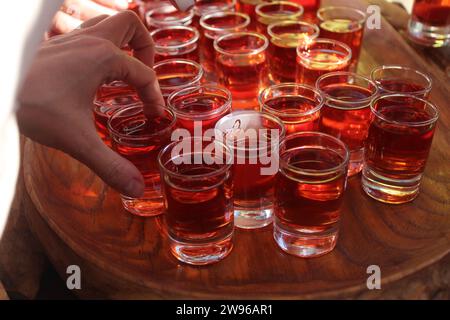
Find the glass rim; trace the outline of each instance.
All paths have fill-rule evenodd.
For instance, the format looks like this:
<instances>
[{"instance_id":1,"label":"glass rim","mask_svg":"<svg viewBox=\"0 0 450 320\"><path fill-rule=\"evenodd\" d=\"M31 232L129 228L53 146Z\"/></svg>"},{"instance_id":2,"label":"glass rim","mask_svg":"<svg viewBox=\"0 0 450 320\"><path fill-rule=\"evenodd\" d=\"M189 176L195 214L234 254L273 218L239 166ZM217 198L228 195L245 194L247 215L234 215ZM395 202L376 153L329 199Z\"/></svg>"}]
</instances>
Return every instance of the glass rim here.
<instances>
[{"instance_id":1,"label":"glass rim","mask_svg":"<svg viewBox=\"0 0 450 320\"><path fill-rule=\"evenodd\" d=\"M231 169L233 162L233 154L231 149L227 145L220 141L214 139L208 140L202 137L192 137L181 140L173 141L163 148L159 153L157 159L158 165L163 173L169 175L173 177L181 178L198 179L202 179L206 177L210 177L222 174ZM225 157L226 161L221 168L209 173L204 174L190 175L189 176L185 175L169 170L162 161L163 156L176 145L186 140L193 141L197 141L213 143L217 143L221 145L226 151L230 156ZM195 150L188 153L190 154L195 154ZM203 149L202 152L203 155Z\"/></svg>"},{"instance_id":2,"label":"glass rim","mask_svg":"<svg viewBox=\"0 0 450 320\"><path fill-rule=\"evenodd\" d=\"M223 35L220 36L214 40L214 48L218 53L226 55L237 56L241 56L256 55L263 52L267 49L269 44L269 39L268 41L267 37L262 34L255 32L247 31L244 31L240 32L233 32ZM229 38L236 37L238 36L251 36L257 38L264 41L264 44L259 48L255 49L251 52L242 53L238 53L230 52L221 48L220 49L219 42L225 40Z\"/></svg>"},{"instance_id":3,"label":"glass rim","mask_svg":"<svg viewBox=\"0 0 450 320\"><path fill-rule=\"evenodd\" d=\"M186 14L186 16L176 20L167 21L165 20L158 20L154 18L151 17L154 13L159 12L165 13L168 9L172 9L173 7L174 11L172 12L176 12L180 13L174 6L169 3L167 3L160 6L154 8L150 10L145 13L145 19L148 24L153 26L158 25L163 25L167 26L174 25L174 23L179 23L183 24L193 19L194 15L193 9L192 8L187 11L181 13L187 13ZM152 24L152 21L157 22Z\"/></svg>"},{"instance_id":4,"label":"glass rim","mask_svg":"<svg viewBox=\"0 0 450 320\"><path fill-rule=\"evenodd\" d=\"M282 84L273 85L264 89L260 94L258 98L260 105L263 110L269 110L269 113L277 116L281 116L285 118L290 117L306 116L313 114L320 110L324 105L325 101L320 91L312 86L306 84L292 83L280 83ZM262 101L264 93L274 89L278 89L284 87L292 87L305 89L310 90L321 99L318 105L312 109L307 111L308 112L293 114L288 114L279 110L273 108L269 106ZM276 97L304 96L299 94L294 95L282 95Z\"/></svg>"},{"instance_id":5,"label":"glass rim","mask_svg":"<svg viewBox=\"0 0 450 320\"><path fill-rule=\"evenodd\" d=\"M436 104L430 101L420 97L417 96L417 95L398 93L394 94L383 94L379 96L372 100L371 105L371 111L375 116L384 121L391 124L406 126L411 127L418 127L432 124L437 122L439 118L439 111ZM375 108L375 104L379 101L383 99L390 98L397 98L409 98L423 103L427 106L430 107L434 114L432 118L428 120L424 121L409 122L392 120L385 117L377 110Z\"/></svg>"},{"instance_id":6,"label":"glass rim","mask_svg":"<svg viewBox=\"0 0 450 320\"><path fill-rule=\"evenodd\" d=\"M154 42L156 50L157 49L176 49L186 47L194 44L198 41L200 37L200 33L199 32L195 27L187 26L175 25L177 26L167 26L155 29L150 34L152 38L157 33L169 30L187 30L192 32L193 33L193 37L189 40L188 41L184 41L180 44L172 45L164 45L166 46L158 45L155 40Z\"/></svg>"},{"instance_id":7,"label":"glass rim","mask_svg":"<svg viewBox=\"0 0 450 320\"><path fill-rule=\"evenodd\" d=\"M270 120L278 125L280 130L279 143L285 138L286 134L286 129L284 123L277 117L269 113L265 112L258 111L252 110L238 110L233 112L221 118L216 124L214 128L215 132L219 132L223 134L227 134L224 130L219 128L221 124L222 124L226 121L234 116L239 115L257 115L265 118ZM265 150L262 148L252 148L246 147L242 148L238 146L238 147L233 146L229 148L232 150L238 150L242 151L243 150L248 151L261 150ZM272 147L274 143L267 144L267 148Z\"/></svg>"},{"instance_id":8,"label":"glass rim","mask_svg":"<svg viewBox=\"0 0 450 320\"><path fill-rule=\"evenodd\" d=\"M208 31L219 32L225 32L229 30L233 30L239 28L245 28L249 25L251 20L249 16L250 15L248 15L244 13L232 11L220 11L218 12L213 12L202 16L199 23L202 28ZM223 28L217 27L213 27L207 24L206 21L207 20L211 18L222 17L229 16L227 15L234 16L238 16L244 18L244 22L240 24L229 27Z\"/></svg>"},{"instance_id":9,"label":"glass rim","mask_svg":"<svg viewBox=\"0 0 450 320\"><path fill-rule=\"evenodd\" d=\"M362 75L352 72L340 71L335 72L330 72L323 75L318 78L316 82L316 87L323 95L325 99L324 100L338 103L344 105L358 105L354 108L357 109L363 108L370 106L373 99L379 95L379 91L378 87L375 82L368 78ZM355 99L348 101L333 97L321 89L319 84L322 80L332 77L336 76L349 76L355 78L361 79L372 85L375 91L367 98ZM350 108L342 108L338 106L332 105L326 105L331 108L347 110Z\"/></svg>"},{"instance_id":10,"label":"glass rim","mask_svg":"<svg viewBox=\"0 0 450 320\"><path fill-rule=\"evenodd\" d=\"M136 110L131 116L134 116L142 114L145 117L143 106L145 103L141 102L135 105L126 107L115 112L110 118L107 123L107 127L113 137L118 137L126 139L132 141L140 141L150 139L158 136L168 131L171 131L174 126L175 126L177 121L176 114L171 110L165 106L159 105L160 108L173 117L169 125L165 128L156 132L151 134L147 134L136 136L130 136L121 133L112 127L112 121L118 117L122 113L133 109Z\"/></svg>"},{"instance_id":11,"label":"glass rim","mask_svg":"<svg viewBox=\"0 0 450 320\"><path fill-rule=\"evenodd\" d=\"M272 23L268 25L267 30L268 35L272 38L275 38L279 40L283 40L283 37L278 34L274 34L273 28L291 25L300 25L310 27L314 30L314 34L310 35L310 39L315 39L319 37L320 31L319 27L315 24L304 21L303 21L284 20L286 21L280 21Z\"/></svg>"},{"instance_id":12,"label":"glass rim","mask_svg":"<svg viewBox=\"0 0 450 320\"><path fill-rule=\"evenodd\" d=\"M297 18L301 17L304 13L304 7L301 5L294 2L288 1L273 1L269 2L264 2L257 5L255 9L255 14L260 17L269 19L274 18L274 15L268 14L261 11L261 9L268 6L279 5L285 5L297 8L300 11L296 12L293 12L290 14L283 15L282 19L286 19L288 17L293 18Z\"/></svg>"},{"instance_id":13,"label":"glass rim","mask_svg":"<svg viewBox=\"0 0 450 320\"><path fill-rule=\"evenodd\" d=\"M292 172L298 173L300 174L305 173L309 175L313 175L320 176L329 174L340 170L347 166L350 160L350 151L348 147L344 142L337 138L328 134L316 131L305 131L291 134L287 136L281 141L280 146L280 152L279 156L280 166L280 172L285 168ZM283 159L282 154L282 147L286 145L287 142L302 136L322 137L327 139L333 142L342 147L345 152L345 155L340 164L334 167L327 169L320 170L318 169L300 169L290 165L287 161ZM286 151L293 149L288 149L283 152L288 152ZM325 148L329 150L329 148Z\"/></svg>"},{"instance_id":14,"label":"glass rim","mask_svg":"<svg viewBox=\"0 0 450 320\"><path fill-rule=\"evenodd\" d=\"M322 44L329 44L338 46L344 49L347 53L344 59L338 63L339 65L348 63L351 61L353 54L352 55L352 50L349 46L344 43L343 42L332 39L324 38L316 38L307 43L309 44L307 45ZM304 48L301 44L296 48L297 57L299 57L304 61L311 61L311 60L304 56L300 50ZM333 65L337 63L333 62L321 62L322 64L327 65Z\"/></svg>"},{"instance_id":15,"label":"glass rim","mask_svg":"<svg viewBox=\"0 0 450 320\"><path fill-rule=\"evenodd\" d=\"M381 65L372 70L370 78L377 84L377 87L389 93L400 93L400 92L389 90L383 87L376 79L375 74L382 71L387 70L397 70L395 71L405 70L409 72L413 72L426 80L427 84L426 88L418 91L414 91L402 92L401 93L408 94L413 94L417 95L426 94L432 90L433 82L432 78L425 73L414 68L405 66L397 65Z\"/></svg>"},{"instance_id":16,"label":"glass rim","mask_svg":"<svg viewBox=\"0 0 450 320\"><path fill-rule=\"evenodd\" d=\"M143 103L142 102L138 100L126 104L116 105L112 105L108 103L105 101L99 101L99 99L95 99L94 102L94 106L93 110L96 114L101 115L105 114L101 112L100 113L99 108L105 107L118 108L122 109L128 107L138 106ZM126 95L118 95L121 97L132 97L139 98L138 95L128 94L124 94ZM100 100L102 99L101 97Z\"/></svg>"},{"instance_id":17,"label":"glass rim","mask_svg":"<svg viewBox=\"0 0 450 320\"><path fill-rule=\"evenodd\" d=\"M195 16L201 17L206 14L209 14L213 12L216 13L222 11L222 9L218 9L219 11L216 10L212 11L207 11L203 13L201 11L200 13L196 4L193 8ZM227 2L227 7L229 7L230 9L227 8L226 11L228 11L235 7L237 3L237 0L228 0L231 2Z\"/></svg>"},{"instance_id":18,"label":"glass rim","mask_svg":"<svg viewBox=\"0 0 450 320\"><path fill-rule=\"evenodd\" d=\"M202 66L198 63L192 60L184 59L179 59L175 58L173 59L169 59L163 60L157 63L153 66L153 69L158 77L156 70L159 67L175 63L184 64L190 65L197 69L198 73L190 82L185 84L173 86L168 86L160 85L161 90L162 89L168 90L175 89L184 88L188 86L192 86L192 84L201 80L204 74L204 71Z\"/></svg>"},{"instance_id":19,"label":"glass rim","mask_svg":"<svg viewBox=\"0 0 450 320\"><path fill-rule=\"evenodd\" d=\"M357 20L360 24L364 25L366 23L367 19L367 14L361 10L356 8L345 6L327 6L325 7L319 8L316 15L320 22L323 22L328 21L323 17L323 13L326 11L332 10L333 11L338 10L342 10L346 12L352 11L354 13L361 15L361 19Z\"/></svg>"},{"instance_id":20,"label":"glass rim","mask_svg":"<svg viewBox=\"0 0 450 320\"><path fill-rule=\"evenodd\" d=\"M178 118L188 119L193 118L207 119L212 116L219 114L231 109L232 103L232 95L230 91L224 87L212 84L207 84L203 85L186 87L171 93L167 99L167 103L169 108L176 114ZM176 108L172 103L172 100L179 95L195 92L200 89L211 89L222 92L226 95L227 102L223 104L220 108L216 109L193 116L191 113L178 110Z\"/></svg>"}]
</instances>

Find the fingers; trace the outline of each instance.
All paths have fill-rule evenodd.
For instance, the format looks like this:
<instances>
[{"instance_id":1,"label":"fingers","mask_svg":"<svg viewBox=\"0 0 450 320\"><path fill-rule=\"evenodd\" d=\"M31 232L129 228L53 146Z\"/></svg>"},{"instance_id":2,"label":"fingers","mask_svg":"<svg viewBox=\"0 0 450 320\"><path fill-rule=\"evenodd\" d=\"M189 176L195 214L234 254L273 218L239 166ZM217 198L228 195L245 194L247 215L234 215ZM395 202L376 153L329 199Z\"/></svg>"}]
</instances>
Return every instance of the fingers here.
<instances>
[{"instance_id":1,"label":"fingers","mask_svg":"<svg viewBox=\"0 0 450 320\"><path fill-rule=\"evenodd\" d=\"M60 11L58 12L57 12L53 20L52 31L53 34L65 34L70 32L78 27L79 27L82 22L82 21L71 16L61 11Z\"/></svg>"},{"instance_id":2,"label":"fingers","mask_svg":"<svg viewBox=\"0 0 450 320\"><path fill-rule=\"evenodd\" d=\"M79 26L80 29L83 29L88 28L94 26L100 22L104 20L110 16L107 15L101 15L86 21Z\"/></svg>"},{"instance_id":3,"label":"fingers","mask_svg":"<svg viewBox=\"0 0 450 320\"><path fill-rule=\"evenodd\" d=\"M118 11L101 5L97 3L90 0L66 0L63 5L62 10L67 13L80 20L85 21L98 16L105 14L111 16L116 14Z\"/></svg>"},{"instance_id":4,"label":"fingers","mask_svg":"<svg viewBox=\"0 0 450 320\"><path fill-rule=\"evenodd\" d=\"M146 27L142 23L137 15L130 11L125 11L102 21L93 27L89 31L92 35L106 39L114 43L117 47L121 48L128 44L133 50L134 56L148 66L152 68L154 61L154 46L153 41Z\"/></svg>"},{"instance_id":5,"label":"fingers","mask_svg":"<svg viewBox=\"0 0 450 320\"><path fill-rule=\"evenodd\" d=\"M109 75L112 79L119 79L135 87L144 105L144 112L147 117L151 118L162 113L162 108L165 104L164 99L161 92L156 74L154 70L145 65L140 61L121 52L117 57L118 61L112 65L116 66L113 74Z\"/></svg>"},{"instance_id":6,"label":"fingers","mask_svg":"<svg viewBox=\"0 0 450 320\"><path fill-rule=\"evenodd\" d=\"M129 1L127 0L93 0L97 3L106 7L112 8L118 10L127 10L129 7Z\"/></svg>"}]
</instances>

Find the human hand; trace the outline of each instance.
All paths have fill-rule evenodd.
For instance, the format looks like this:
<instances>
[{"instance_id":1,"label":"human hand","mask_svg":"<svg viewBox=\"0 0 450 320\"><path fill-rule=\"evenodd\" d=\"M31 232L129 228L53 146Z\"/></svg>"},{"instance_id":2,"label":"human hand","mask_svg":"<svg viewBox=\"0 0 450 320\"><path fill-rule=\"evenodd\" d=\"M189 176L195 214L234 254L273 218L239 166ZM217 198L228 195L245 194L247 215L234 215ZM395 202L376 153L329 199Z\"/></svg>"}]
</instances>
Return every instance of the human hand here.
<instances>
[{"instance_id":1,"label":"human hand","mask_svg":"<svg viewBox=\"0 0 450 320\"><path fill-rule=\"evenodd\" d=\"M145 114L150 115L159 112L150 106L165 105L155 73L152 69L154 57L153 42L145 27L133 12L125 11L111 17L101 16L86 22L78 29L66 35L55 37L43 44L36 57L20 91L18 96L19 108L17 115L19 127L23 134L41 143L63 151L85 164L101 177L104 181L123 194L133 197L140 197L144 190L144 180L137 168L129 161L121 157L105 145L96 132L92 117L92 105L97 88L104 83L116 80L122 80L135 87L146 107ZM129 56L120 49L128 44L133 50L135 58Z\"/></svg>"}]
</instances>

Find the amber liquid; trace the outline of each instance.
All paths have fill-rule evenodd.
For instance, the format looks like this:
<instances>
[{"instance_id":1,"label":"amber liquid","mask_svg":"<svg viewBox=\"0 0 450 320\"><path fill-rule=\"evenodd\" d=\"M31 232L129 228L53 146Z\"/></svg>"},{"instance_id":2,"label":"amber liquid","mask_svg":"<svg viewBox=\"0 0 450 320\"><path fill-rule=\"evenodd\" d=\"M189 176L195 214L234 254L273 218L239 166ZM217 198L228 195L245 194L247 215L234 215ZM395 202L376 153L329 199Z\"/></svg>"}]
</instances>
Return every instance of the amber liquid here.
<instances>
[{"instance_id":1,"label":"amber liquid","mask_svg":"<svg viewBox=\"0 0 450 320\"><path fill-rule=\"evenodd\" d=\"M426 91L426 87L420 84L407 79L382 79L377 81L381 93L407 93L416 95L423 98L427 97L430 91ZM420 93L422 94L415 94Z\"/></svg>"},{"instance_id":2,"label":"amber liquid","mask_svg":"<svg viewBox=\"0 0 450 320\"><path fill-rule=\"evenodd\" d=\"M339 221L340 213L346 182L346 176L344 172L313 176L304 176L300 173L292 174L286 173L282 171L277 176L275 184L275 205L274 212L277 218L277 223L283 224L284 228L288 227L292 229L313 231L317 232L324 231L336 225ZM332 169L340 165L343 160L341 156L333 151L328 149L314 148L300 148L281 157L287 160L290 166L298 170L323 170Z\"/></svg>"},{"instance_id":3,"label":"amber liquid","mask_svg":"<svg viewBox=\"0 0 450 320\"><path fill-rule=\"evenodd\" d=\"M348 71L350 66L349 61L345 61L346 57L343 53L335 51L327 50L311 50L309 57L309 61L306 62L302 61L297 55L297 64L296 81L297 83L308 84L314 86L318 78L323 75L330 72L337 71Z\"/></svg>"},{"instance_id":4,"label":"amber liquid","mask_svg":"<svg viewBox=\"0 0 450 320\"><path fill-rule=\"evenodd\" d=\"M160 85L163 96L167 103L168 96L179 89L185 88L189 86L194 86L199 84L199 81L196 81L197 74L190 73L188 70L185 74L181 71L178 72L170 73L168 74L158 75L158 81Z\"/></svg>"},{"instance_id":5,"label":"amber liquid","mask_svg":"<svg viewBox=\"0 0 450 320\"><path fill-rule=\"evenodd\" d=\"M411 126L387 122L376 117L373 121L370 127L365 150L365 160L368 167L379 175L392 179L398 180L415 178L424 171L425 166L431 146L435 128L434 125L422 126ZM431 120L429 115L426 111L419 107L394 105L394 106L385 106L379 111L384 119L391 119L398 122L419 122Z\"/></svg>"},{"instance_id":6,"label":"amber liquid","mask_svg":"<svg viewBox=\"0 0 450 320\"><path fill-rule=\"evenodd\" d=\"M413 11L413 18L425 24L439 27L446 26L450 25L450 0L416 0L414 4Z\"/></svg>"},{"instance_id":7,"label":"amber liquid","mask_svg":"<svg viewBox=\"0 0 450 320\"><path fill-rule=\"evenodd\" d=\"M164 181L164 190L166 198L166 220L169 232L172 237L177 239L192 240L199 240L217 237L230 232L233 227L233 208L231 175L205 178L199 181L188 179L192 175L206 175L214 172L218 169L204 165L181 165L176 168L177 173L188 176L184 179L179 178L169 183L165 178Z\"/></svg>"},{"instance_id":8,"label":"amber liquid","mask_svg":"<svg viewBox=\"0 0 450 320\"><path fill-rule=\"evenodd\" d=\"M185 59L194 61L199 62L199 53L198 44L196 43L185 47L181 47L177 50L169 48L165 49L165 47L172 46L182 46L194 38L194 34L192 31L183 29L168 29L168 30L157 32L153 37L155 44L159 47L155 53L155 62L157 62L169 59Z\"/></svg>"},{"instance_id":9,"label":"amber liquid","mask_svg":"<svg viewBox=\"0 0 450 320\"><path fill-rule=\"evenodd\" d=\"M346 19L334 19L325 21L320 24L320 37L325 38L336 40L344 43L348 45L352 50L352 55L351 64L356 67L360 55L363 37L364 26L358 22Z\"/></svg>"},{"instance_id":10,"label":"amber liquid","mask_svg":"<svg viewBox=\"0 0 450 320\"><path fill-rule=\"evenodd\" d=\"M251 30L255 31L256 29L256 14L255 10L256 6L262 3L271 2L268 0L238 0L237 3L237 10L250 16L251 20L251 22L249 26L249 30Z\"/></svg>"},{"instance_id":11,"label":"amber liquid","mask_svg":"<svg viewBox=\"0 0 450 320\"><path fill-rule=\"evenodd\" d=\"M301 20L307 21L315 23L317 22L317 18L316 15L322 1L318 0L290 0L290 2L293 2L302 5L304 8L304 13L302 17L301 16Z\"/></svg>"},{"instance_id":12,"label":"amber liquid","mask_svg":"<svg viewBox=\"0 0 450 320\"><path fill-rule=\"evenodd\" d=\"M277 111L279 113L273 113L276 116L285 123L286 133L289 134L305 131L317 131L319 126L320 110L312 113L310 112L317 107L317 106L314 100L305 97L297 96L279 97L272 98L264 102L268 107ZM264 109L265 112L271 113L271 109ZM306 113L310 113L311 114L302 115Z\"/></svg>"}]
</instances>

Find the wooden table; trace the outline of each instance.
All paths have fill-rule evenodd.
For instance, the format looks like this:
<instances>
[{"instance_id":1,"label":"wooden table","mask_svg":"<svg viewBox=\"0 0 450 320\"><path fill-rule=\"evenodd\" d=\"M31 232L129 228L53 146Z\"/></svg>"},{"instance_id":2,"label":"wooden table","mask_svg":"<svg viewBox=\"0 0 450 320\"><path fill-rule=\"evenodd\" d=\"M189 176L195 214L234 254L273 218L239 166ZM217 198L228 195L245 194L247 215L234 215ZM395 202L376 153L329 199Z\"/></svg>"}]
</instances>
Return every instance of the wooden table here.
<instances>
[{"instance_id":1,"label":"wooden table","mask_svg":"<svg viewBox=\"0 0 450 320\"><path fill-rule=\"evenodd\" d=\"M121 207L118 194L107 187L87 168L62 153L27 141L24 149L24 177L26 188L22 200L30 225L45 248L50 260L64 279L68 265L79 265L82 271L82 289L77 293L84 298L278 298L297 299L320 298L450 298L450 133L449 86L445 71L411 46L387 21L383 19L382 30L367 30L359 72L366 75L376 66L382 64L403 64L426 71L434 78L432 100L440 106L441 114L420 195L413 203L395 206L379 203L366 196L361 189L359 176L350 180L343 212L340 238L336 249L328 255L314 259L299 259L280 252L272 239L270 227L254 231L236 230L235 249L223 262L207 267L192 267L177 262L169 253L167 240L161 236L161 219L145 219L128 215ZM382 273L382 290L367 290L366 283L368 276L366 270L369 265L379 265ZM364 8L367 4L361 1L342 0L331 3L349 3L353 6Z\"/></svg>"}]
</instances>

